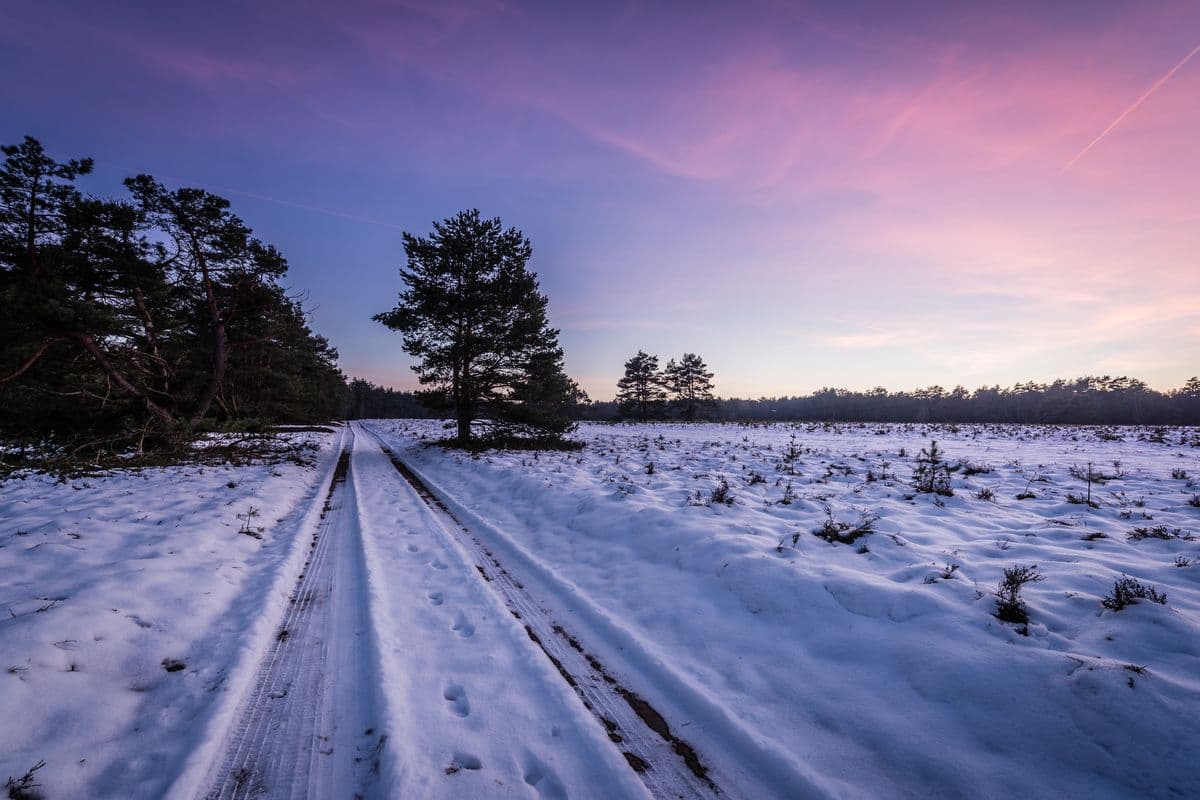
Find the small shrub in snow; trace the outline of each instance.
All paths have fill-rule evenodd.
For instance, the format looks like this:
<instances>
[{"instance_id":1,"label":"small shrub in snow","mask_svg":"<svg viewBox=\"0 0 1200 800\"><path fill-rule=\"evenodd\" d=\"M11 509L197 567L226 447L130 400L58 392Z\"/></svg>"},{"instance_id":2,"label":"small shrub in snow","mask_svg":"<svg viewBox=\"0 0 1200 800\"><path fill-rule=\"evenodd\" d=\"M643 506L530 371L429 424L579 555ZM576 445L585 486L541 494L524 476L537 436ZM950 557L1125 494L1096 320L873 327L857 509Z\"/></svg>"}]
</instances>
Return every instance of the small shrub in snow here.
<instances>
[{"instance_id":1,"label":"small shrub in snow","mask_svg":"<svg viewBox=\"0 0 1200 800\"><path fill-rule=\"evenodd\" d=\"M782 457L782 466L788 475L796 475L796 465L799 460L802 451L797 443L795 434L793 433L790 438L788 446L783 452Z\"/></svg>"},{"instance_id":2,"label":"small shrub in snow","mask_svg":"<svg viewBox=\"0 0 1200 800\"><path fill-rule=\"evenodd\" d=\"M995 498L994 491L989 487L983 487L974 493L975 498L984 501L994 502Z\"/></svg>"},{"instance_id":3,"label":"small shrub in snow","mask_svg":"<svg viewBox=\"0 0 1200 800\"><path fill-rule=\"evenodd\" d=\"M990 474L994 469L988 464L980 462L971 462L967 461L960 464L963 476L972 476L978 474Z\"/></svg>"},{"instance_id":4,"label":"small shrub in snow","mask_svg":"<svg viewBox=\"0 0 1200 800\"><path fill-rule=\"evenodd\" d=\"M960 567L958 564L948 563L935 575L930 575L925 578L923 584L935 584L939 579L944 580L949 580L954 578L955 574Z\"/></svg>"},{"instance_id":5,"label":"small shrub in snow","mask_svg":"<svg viewBox=\"0 0 1200 800\"><path fill-rule=\"evenodd\" d=\"M732 505L735 500L730 485L725 477L721 477L717 486L711 492L709 500L710 504L717 504Z\"/></svg>"},{"instance_id":6,"label":"small shrub in snow","mask_svg":"<svg viewBox=\"0 0 1200 800\"><path fill-rule=\"evenodd\" d=\"M1037 570L1037 565L1019 565L1004 569L1004 574L996 589L996 617L1002 621L1017 624L1026 624L1029 618L1026 605L1020 594L1024 584L1043 581L1044 577Z\"/></svg>"},{"instance_id":7,"label":"small shrub in snow","mask_svg":"<svg viewBox=\"0 0 1200 800\"><path fill-rule=\"evenodd\" d=\"M1167 594L1158 592L1155 587L1145 585L1133 578L1124 576L1116 580L1111 594L1105 597L1102 601L1104 607L1114 611L1119 611L1136 602L1140 599L1146 599L1164 606L1167 602Z\"/></svg>"},{"instance_id":8,"label":"small shrub in snow","mask_svg":"<svg viewBox=\"0 0 1200 800\"><path fill-rule=\"evenodd\" d=\"M1107 538L1107 535L1101 531L1093 531L1081 536L1082 540L1087 541L1095 541L1095 540Z\"/></svg>"},{"instance_id":9,"label":"small shrub in snow","mask_svg":"<svg viewBox=\"0 0 1200 800\"><path fill-rule=\"evenodd\" d=\"M1073 504L1086 505L1092 508L1099 508L1099 503L1091 499L1089 486L1089 491L1087 495L1078 495L1068 492L1065 498L1067 503Z\"/></svg>"},{"instance_id":10,"label":"small shrub in snow","mask_svg":"<svg viewBox=\"0 0 1200 800\"><path fill-rule=\"evenodd\" d=\"M835 519L831 510L826 508L826 518L822 525L812 531L813 535L832 543L850 544L865 535L874 532L874 525L879 517L868 512L860 512L856 521L851 523Z\"/></svg>"},{"instance_id":11,"label":"small shrub in snow","mask_svg":"<svg viewBox=\"0 0 1200 800\"><path fill-rule=\"evenodd\" d=\"M1164 525L1158 525L1151 527L1137 527L1127 535L1128 540L1139 541L1152 538L1164 540L1177 539L1190 541L1195 538L1192 534L1183 532L1180 528L1171 529Z\"/></svg>"},{"instance_id":12,"label":"small shrub in snow","mask_svg":"<svg viewBox=\"0 0 1200 800\"><path fill-rule=\"evenodd\" d=\"M783 553L782 552L785 546L789 546L793 549L795 549L798 543L801 534L800 531L795 531L788 537L786 537L780 541L776 548L777 552ZM787 543L790 537L790 545Z\"/></svg>"},{"instance_id":13,"label":"small shrub in snow","mask_svg":"<svg viewBox=\"0 0 1200 800\"><path fill-rule=\"evenodd\" d=\"M1092 499L1092 484L1102 484L1118 476L1105 475L1093 469L1093 465L1089 462L1085 471L1077 465L1072 465L1068 471L1070 475L1080 480L1086 481L1087 485L1086 495L1081 496L1070 493L1066 496L1067 502L1075 504L1084 504L1092 508L1099 508L1099 503ZM1120 473L1119 462L1115 462L1118 466L1118 473Z\"/></svg>"},{"instance_id":14,"label":"small shrub in snow","mask_svg":"<svg viewBox=\"0 0 1200 800\"><path fill-rule=\"evenodd\" d=\"M1071 465L1068 469L1068 473L1074 478L1090 483L1103 484L1119 476L1117 475L1108 475L1095 469L1093 463L1089 462L1086 466L1086 469L1076 464Z\"/></svg>"},{"instance_id":15,"label":"small shrub in snow","mask_svg":"<svg viewBox=\"0 0 1200 800\"><path fill-rule=\"evenodd\" d=\"M261 527L252 525L252 521L258 517L260 513L258 509L250 506L244 514L236 514L237 519L241 520L242 524L238 532L256 539L262 539L262 533L265 529Z\"/></svg>"},{"instance_id":16,"label":"small shrub in snow","mask_svg":"<svg viewBox=\"0 0 1200 800\"><path fill-rule=\"evenodd\" d=\"M1171 474L1171 478L1179 480L1187 480L1189 477L1188 473L1185 469L1179 468L1173 468Z\"/></svg>"},{"instance_id":17,"label":"small shrub in snow","mask_svg":"<svg viewBox=\"0 0 1200 800\"><path fill-rule=\"evenodd\" d=\"M1040 474L1036 473L1028 479L1026 486L1023 491L1016 495L1016 499L1021 500L1032 499L1036 498L1036 494L1031 489L1031 485L1033 482L1041 480Z\"/></svg>"},{"instance_id":18,"label":"small shrub in snow","mask_svg":"<svg viewBox=\"0 0 1200 800\"><path fill-rule=\"evenodd\" d=\"M649 462L646 468L646 474L651 475L655 474L655 466L653 462Z\"/></svg>"},{"instance_id":19,"label":"small shrub in snow","mask_svg":"<svg viewBox=\"0 0 1200 800\"><path fill-rule=\"evenodd\" d=\"M1190 565L1195 562L1195 559L1190 558L1182 556L1177 556L1174 562L1174 566L1182 568Z\"/></svg>"},{"instance_id":20,"label":"small shrub in snow","mask_svg":"<svg viewBox=\"0 0 1200 800\"><path fill-rule=\"evenodd\" d=\"M39 800L43 796L37 791L42 785L35 780L35 773L46 765L44 760L40 760L20 778L9 777L4 785L9 800Z\"/></svg>"},{"instance_id":21,"label":"small shrub in snow","mask_svg":"<svg viewBox=\"0 0 1200 800\"><path fill-rule=\"evenodd\" d=\"M1194 494L1188 501L1188 505L1193 507L1200 508L1200 494Z\"/></svg>"},{"instance_id":22,"label":"small shrub in snow","mask_svg":"<svg viewBox=\"0 0 1200 800\"><path fill-rule=\"evenodd\" d=\"M754 485L762 483L766 483L766 478L761 473L752 470L749 474L748 479L748 485Z\"/></svg>"},{"instance_id":23,"label":"small shrub in snow","mask_svg":"<svg viewBox=\"0 0 1200 800\"><path fill-rule=\"evenodd\" d=\"M953 491L950 482L950 471L948 463L943 459L943 452L937 446L936 441L932 441L929 450L922 449L916 460L917 465L914 469L913 478L913 485L918 493L929 493L940 496L953 496Z\"/></svg>"},{"instance_id":24,"label":"small shrub in snow","mask_svg":"<svg viewBox=\"0 0 1200 800\"><path fill-rule=\"evenodd\" d=\"M783 505L791 505L797 498L792 482L790 478L785 486L783 496L778 502Z\"/></svg>"}]
</instances>

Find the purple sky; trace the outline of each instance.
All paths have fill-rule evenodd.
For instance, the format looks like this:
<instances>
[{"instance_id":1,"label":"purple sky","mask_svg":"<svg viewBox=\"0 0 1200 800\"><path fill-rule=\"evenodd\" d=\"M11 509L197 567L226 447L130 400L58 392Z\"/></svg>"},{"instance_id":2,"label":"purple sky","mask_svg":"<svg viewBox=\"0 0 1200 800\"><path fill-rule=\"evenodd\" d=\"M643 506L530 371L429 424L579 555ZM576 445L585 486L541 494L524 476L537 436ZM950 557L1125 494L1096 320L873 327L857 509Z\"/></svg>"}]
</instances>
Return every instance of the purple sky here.
<instances>
[{"instance_id":1,"label":"purple sky","mask_svg":"<svg viewBox=\"0 0 1200 800\"><path fill-rule=\"evenodd\" d=\"M0 138L9 143L30 132L58 157L93 155L98 167L84 188L109 195L134 171L223 193L255 231L290 257L290 284L308 294L315 326L339 347L346 372L400 388L415 385L397 337L368 318L392 306L400 287L401 231L427 232L431 222L472 206L526 231L572 373L596 399L611 397L624 360L640 347L665 359L693 350L709 361L721 395L800 394L827 384L855 388L1004 383L1088 374L1132 374L1169 389L1200 371L1200 2L514 4L453 2L38 2L6 3L0 31Z\"/></svg>"}]
</instances>

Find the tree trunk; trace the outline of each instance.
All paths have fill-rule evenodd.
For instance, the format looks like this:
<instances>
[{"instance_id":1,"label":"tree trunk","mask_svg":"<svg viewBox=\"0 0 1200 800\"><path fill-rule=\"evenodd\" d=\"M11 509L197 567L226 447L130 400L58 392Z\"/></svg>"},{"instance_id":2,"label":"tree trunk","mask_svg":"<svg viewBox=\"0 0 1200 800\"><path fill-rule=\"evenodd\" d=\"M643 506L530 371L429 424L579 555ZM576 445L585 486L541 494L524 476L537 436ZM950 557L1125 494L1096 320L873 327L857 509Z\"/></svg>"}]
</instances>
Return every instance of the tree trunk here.
<instances>
[{"instance_id":1,"label":"tree trunk","mask_svg":"<svg viewBox=\"0 0 1200 800\"><path fill-rule=\"evenodd\" d=\"M158 345L157 332L153 320L146 303L143 291L140 287L135 287L134 294L135 303L143 322L147 344L154 359L162 369L162 381L160 389L163 394L170 394L170 384L166 366L167 362L162 356Z\"/></svg>"},{"instance_id":2,"label":"tree trunk","mask_svg":"<svg viewBox=\"0 0 1200 800\"><path fill-rule=\"evenodd\" d=\"M217 393L223 382L227 366L229 353L226 327L216 300L206 260L200 250L199 243L193 239L193 244L202 273L213 338L213 360L212 371L209 382L199 399L198 405L191 419L192 423L197 423L207 414Z\"/></svg>"},{"instance_id":3,"label":"tree trunk","mask_svg":"<svg viewBox=\"0 0 1200 800\"><path fill-rule=\"evenodd\" d=\"M147 410L153 414L166 426L170 426L174 421L173 415L167 410L157 404L147 395L131 383L111 362L89 334L77 333L71 336L80 343L84 350L88 352L106 374L124 391L128 394L139 399Z\"/></svg>"},{"instance_id":4,"label":"tree trunk","mask_svg":"<svg viewBox=\"0 0 1200 800\"><path fill-rule=\"evenodd\" d=\"M26 246L29 270L35 279L41 270L38 262L36 248L37 218L36 214L38 194L40 190L40 182L41 172L34 177L30 192L30 200L27 212L26 227Z\"/></svg>"},{"instance_id":5,"label":"tree trunk","mask_svg":"<svg viewBox=\"0 0 1200 800\"><path fill-rule=\"evenodd\" d=\"M468 444L472 440L471 423L474 417L474 399L472 395L472 388L468 377L470 366L470 362L464 362L460 372L458 396L456 400L457 434L459 442L463 444Z\"/></svg>"}]
</instances>

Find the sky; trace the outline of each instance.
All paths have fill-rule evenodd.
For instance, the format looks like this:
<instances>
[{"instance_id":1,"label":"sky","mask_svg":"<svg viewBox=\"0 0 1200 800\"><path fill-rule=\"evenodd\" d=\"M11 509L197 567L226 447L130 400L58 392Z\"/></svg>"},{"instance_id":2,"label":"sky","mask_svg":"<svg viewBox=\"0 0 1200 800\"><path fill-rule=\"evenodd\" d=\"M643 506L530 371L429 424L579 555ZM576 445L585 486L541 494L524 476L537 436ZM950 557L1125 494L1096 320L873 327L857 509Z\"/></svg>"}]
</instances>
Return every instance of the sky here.
<instances>
[{"instance_id":1,"label":"sky","mask_svg":"<svg viewBox=\"0 0 1200 800\"><path fill-rule=\"evenodd\" d=\"M199 186L229 197L237 214L290 259L289 287L306 296L314 328L338 347L344 372L401 389L417 386L398 336L369 318L396 305L403 232L428 233L433 222L470 207L525 231L570 372L595 399L611 399L625 360L641 349L667 359L698 352L714 372L718 395L758 397L842 388L1002 385L1084 375L1133 375L1160 389L1176 388L1200 371L1200 10L1199 2L927 2L549 3L388 0L217 0L189 3L0 0L0 140L35 135L56 158L93 156L97 171L80 183L87 192L119 196L122 177L146 171L169 185Z\"/></svg>"}]
</instances>

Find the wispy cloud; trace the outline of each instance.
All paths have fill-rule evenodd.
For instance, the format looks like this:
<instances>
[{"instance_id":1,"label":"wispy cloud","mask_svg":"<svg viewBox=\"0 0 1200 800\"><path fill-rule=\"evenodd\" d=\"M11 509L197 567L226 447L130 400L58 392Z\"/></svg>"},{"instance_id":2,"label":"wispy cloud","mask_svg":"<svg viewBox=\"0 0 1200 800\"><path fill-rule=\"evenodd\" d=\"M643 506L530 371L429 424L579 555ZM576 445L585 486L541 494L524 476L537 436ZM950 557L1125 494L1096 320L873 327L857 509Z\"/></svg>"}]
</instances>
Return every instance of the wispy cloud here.
<instances>
[{"instance_id":1,"label":"wispy cloud","mask_svg":"<svg viewBox=\"0 0 1200 800\"><path fill-rule=\"evenodd\" d=\"M41 103L61 120L85 106L112 143L171 142L186 182L296 210L285 235L304 242L314 213L370 226L416 229L466 203L494 210L534 235L538 268L581 374L616 377L630 341L667 353L690 349L708 357L733 386L794 391L822 384L997 382L1103 362L1104 353L1179 353L1153 362L1160 375L1194 369L1176 334L1196 330L1200 293L1194 176L1200 174L1197 31L1200 9L1194 2L1107 4L969 4L798 4L775 0L689 6L687 14L655 4L527 4L519 1L311 0L299 11L277 0L229 4L230 19L214 21L182 3L155 13L64 0L14 5L0 30L8 54L28 51L29 78L0 87L7 108ZM386 252L355 248L355 259L394 267L395 241ZM341 273L325 287L331 298L346 290ZM1163 53L1184 56L1164 72Z\"/></svg>"}]
</instances>

